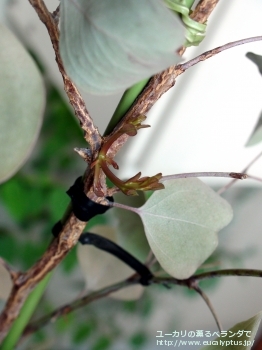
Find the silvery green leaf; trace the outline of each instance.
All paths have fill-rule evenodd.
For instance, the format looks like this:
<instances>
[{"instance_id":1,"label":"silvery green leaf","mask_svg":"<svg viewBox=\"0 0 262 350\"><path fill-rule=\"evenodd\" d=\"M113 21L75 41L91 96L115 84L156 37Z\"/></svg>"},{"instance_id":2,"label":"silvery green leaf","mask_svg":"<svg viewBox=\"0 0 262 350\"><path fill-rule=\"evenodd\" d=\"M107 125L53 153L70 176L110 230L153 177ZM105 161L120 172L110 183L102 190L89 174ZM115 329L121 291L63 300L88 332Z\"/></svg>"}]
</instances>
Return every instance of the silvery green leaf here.
<instances>
[{"instance_id":1,"label":"silvery green leaf","mask_svg":"<svg viewBox=\"0 0 262 350\"><path fill-rule=\"evenodd\" d=\"M60 51L65 68L72 80L80 87L89 92L96 94L111 94L122 91L135 83L163 70L169 66L178 62L179 58L175 51L184 44L184 28L177 16L168 9L161 0L142 0L138 1L122 0L62 0L61 5L61 28Z\"/></svg>"},{"instance_id":2,"label":"silvery green leaf","mask_svg":"<svg viewBox=\"0 0 262 350\"><path fill-rule=\"evenodd\" d=\"M4 26L0 25L0 182L2 182L14 174L23 164L30 154L38 136L43 116L45 97L43 81L37 68L33 60L24 48L12 33Z\"/></svg>"},{"instance_id":3,"label":"silvery green leaf","mask_svg":"<svg viewBox=\"0 0 262 350\"><path fill-rule=\"evenodd\" d=\"M218 243L217 232L229 223L232 218L232 210L229 204L217 194L212 189L196 178L180 179L166 181L164 190L156 191L143 206L139 208L138 212L142 219L149 244L152 250L163 269L175 278L181 279L185 279L191 276L196 270L211 254L215 249Z\"/></svg>"},{"instance_id":4,"label":"silvery green leaf","mask_svg":"<svg viewBox=\"0 0 262 350\"><path fill-rule=\"evenodd\" d=\"M230 349L239 350L250 350L254 343L254 339L258 329L258 327L261 321L262 316L262 312L259 312L258 314L247 320L237 324L227 331L222 331L221 336L211 341L207 342L212 344L205 346L200 350L220 350L224 349L226 350Z\"/></svg>"}]
</instances>

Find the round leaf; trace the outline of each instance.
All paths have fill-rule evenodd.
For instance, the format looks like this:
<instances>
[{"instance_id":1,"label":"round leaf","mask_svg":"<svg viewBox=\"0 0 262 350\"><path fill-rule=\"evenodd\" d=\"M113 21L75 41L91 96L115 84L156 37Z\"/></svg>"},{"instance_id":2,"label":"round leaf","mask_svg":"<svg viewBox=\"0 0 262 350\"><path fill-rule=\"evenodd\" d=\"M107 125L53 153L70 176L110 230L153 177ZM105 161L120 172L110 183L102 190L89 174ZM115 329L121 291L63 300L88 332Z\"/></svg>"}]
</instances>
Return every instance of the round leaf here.
<instances>
[{"instance_id":1,"label":"round leaf","mask_svg":"<svg viewBox=\"0 0 262 350\"><path fill-rule=\"evenodd\" d=\"M229 223L232 218L232 210L229 204L211 189L199 180L195 178L189 179L179 179L166 181L164 190L156 191L149 199L139 210L139 214L142 219L147 237L152 250L164 270L174 277L180 279L185 279L191 276L196 270L211 254L217 246L217 232Z\"/></svg>"},{"instance_id":2,"label":"round leaf","mask_svg":"<svg viewBox=\"0 0 262 350\"><path fill-rule=\"evenodd\" d=\"M0 25L0 158L1 162L0 171L0 182L2 182L14 174L22 165L28 157L34 145L38 135L41 124L44 106L45 96L43 82L39 72L35 64L27 52L11 32L6 28Z\"/></svg>"},{"instance_id":3,"label":"round leaf","mask_svg":"<svg viewBox=\"0 0 262 350\"><path fill-rule=\"evenodd\" d=\"M89 245L78 245L77 252L80 265L86 281L87 288L90 290L97 290L121 281L130 276L135 272L120 260L112 255L106 252ZM111 294L110 297L123 300L132 300L137 299L142 295L144 288L140 285L127 287ZM116 242L116 233L113 227L107 226L94 226L91 231L109 239Z\"/></svg>"},{"instance_id":4,"label":"round leaf","mask_svg":"<svg viewBox=\"0 0 262 350\"><path fill-rule=\"evenodd\" d=\"M63 0L61 4L61 29L60 50L65 68L72 80L86 91L96 94L111 94L124 90L139 81L165 69L169 66L178 62L179 58L175 51L184 44L184 29L179 19L168 9L161 0L142 0L138 1L122 0L102 0L98 1L88 0Z\"/></svg>"}]
</instances>

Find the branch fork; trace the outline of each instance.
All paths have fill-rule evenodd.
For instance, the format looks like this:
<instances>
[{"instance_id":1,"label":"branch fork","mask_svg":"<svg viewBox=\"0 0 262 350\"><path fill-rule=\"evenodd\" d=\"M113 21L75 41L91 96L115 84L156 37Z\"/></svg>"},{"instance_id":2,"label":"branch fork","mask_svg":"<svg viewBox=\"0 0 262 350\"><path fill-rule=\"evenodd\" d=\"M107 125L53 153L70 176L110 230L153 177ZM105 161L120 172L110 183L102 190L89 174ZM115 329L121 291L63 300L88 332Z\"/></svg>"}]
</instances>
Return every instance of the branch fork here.
<instances>
[{"instance_id":1,"label":"branch fork","mask_svg":"<svg viewBox=\"0 0 262 350\"><path fill-rule=\"evenodd\" d=\"M135 136L138 130L142 128L146 128L150 126L141 123L147 118L143 115L140 115L125 123L119 130L106 140L102 146L97 158L91 165L91 168L95 167L94 184L94 191L97 196L104 196L103 190L103 186L101 183L101 171L111 180L113 184L125 194L128 195L137 195L137 190L145 191L150 190L154 190L163 189L164 185L159 182L163 174L159 173L151 177L141 177L141 172L137 173L136 175L125 181L123 181L116 176L109 168L108 165L112 166L114 169L118 170L119 168L118 164L114 161L113 157L107 155L109 149L114 148L114 144L119 138L125 134L129 136Z\"/></svg>"}]
</instances>

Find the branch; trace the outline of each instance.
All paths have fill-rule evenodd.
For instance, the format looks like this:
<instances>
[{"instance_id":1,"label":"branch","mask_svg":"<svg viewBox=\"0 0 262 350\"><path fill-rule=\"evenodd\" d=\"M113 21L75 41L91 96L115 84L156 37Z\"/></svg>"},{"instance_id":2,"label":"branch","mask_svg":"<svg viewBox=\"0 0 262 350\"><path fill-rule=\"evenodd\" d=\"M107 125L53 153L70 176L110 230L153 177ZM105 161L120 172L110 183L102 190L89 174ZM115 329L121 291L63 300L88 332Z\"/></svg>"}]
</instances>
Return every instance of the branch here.
<instances>
[{"instance_id":1,"label":"branch","mask_svg":"<svg viewBox=\"0 0 262 350\"><path fill-rule=\"evenodd\" d=\"M152 283L159 284L171 284L191 287L192 283L206 279L213 278L229 276L253 277L257 277L261 278L262 276L262 270L250 269L226 269L222 270L210 271L199 274L194 275L187 279L183 280L178 280L174 278L170 277L155 277L152 279Z\"/></svg>"},{"instance_id":2,"label":"branch","mask_svg":"<svg viewBox=\"0 0 262 350\"><path fill-rule=\"evenodd\" d=\"M107 296L112 293L132 285L139 284L140 275L134 275L125 280L104 288L100 290L87 295L71 303L63 306L54 311L53 312L42 317L28 325L23 334L24 337L29 335L40 329L48 323L53 322L58 318L76 310L92 302ZM220 330L222 329L221 325L212 306L204 292L197 286L197 282L204 279L216 277L231 276L239 276L262 277L262 270L240 269L226 269L228 270L212 271L192 276L189 278L184 280L180 280L170 277L158 277L154 276L152 279L151 284L160 284L166 286L172 284L186 287L197 291L205 301L212 313Z\"/></svg>"},{"instance_id":3,"label":"branch","mask_svg":"<svg viewBox=\"0 0 262 350\"><path fill-rule=\"evenodd\" d=\"M183 72L175 66L171 66L164 71L160 73L153 76L145 88L139 96L133 105L125 115L121 121L114 130L113 133L117 132L124 124L128 123L128 121L137 116L146 114L162 95L175 85L176 79ZM191 13L190 17L194 20L200 23L205 23L211 14L213 10L219 1L220 0L200 0L194 11ZM118 139L108 153L108 157L114 157L115 155L128 139L129 135L124 135ZM182 48L178 51L181 56L184 52L185 48Z\"/></svg>"},{"instance_id":4,"label":"branch","mask_svg":"<svg viewBox=\"0 0 262 350\"><path fill-rule=\"evenodd\" d=\"M117 291L121 289L132 285L139 284L139 277L136 279L129 279L122 281L110 286L104 288L100 290L87 295L75 301L70 304L65 305L61 307L49 314L33 322L27 326L22 336L25 337L35 332L40 329L44 326L51 321L53 322L57 320L58 318L78 309L95 301L107 296L112 293Z\"/></svg>"},{"instance_id":5,"label":"branch","mask_svg":"<svg viewBox=\"0 0 262 350\"><path fill-rule=\"evenodd\" d=\"M92 151L96 153L100 148L102 139L100 134L86 108L85 103L80 93L77 88L67 75L65 71L59 51L59 32L56 21L53 16L48 10L43 0L29 0L29 1L37 13L40 19L45 25L49 34L55 53L57 64L63 78L64 84L64 89L74 110L75 114L79 121L81 127L84 131L86 140L89 144Z\"/></svg>"},{"instance_id":6,"label":"branch","mask_svg":"<svg viewBox=\"0 0 262 350\"><path fill-rule=\"evenodd\" d=\"M224 192L228 189L235 183L236 179L235 179L231 181L226 185L220 188L217 192L218 194L222 194ZM243 169L243 172L246 173L251 166L262 156L262 152L261 152ZM253 177L255 176L248 175L248 177L258 181L262 181L261 180L260 178Z\"/></svg>"},{"instance_id":7,"label":"branch","mask_svg":"<svg viewBox=\"0 0 262 350\"><path fill-rule=\"evenodd\" d=\"M221 46L208 51L196 57L189 61L182 64L176 66L177 69L181 69L183 73L184 72L189 68L195 65L200 62L212 57L221 52L234 47L248 43L249 43L262 40L262 36L255 36L257 37L253 37L242 39L237 41L231 42Z\"/></svg>"},{"instance_id":8,"label":"branch","mask_svg":"<svg viewBox=\"0 0 262 350\"><path fill-rule=\"evenodd\" d=\"M159 98L172 87L174 86L177 77L183 73L189 68L195 65L200 62L212 57L221 52L234 47L248 43L262 40L262 36L253 37L247 38L232 42L226 44L208 51L204 53L185 63L170 67L163 72L154 76L149 82L149 83L140 95L137 100L134 106L130 109L114 131L116 133L122 128L124 124L141 114L143 115L147 113ZM108 152L109 157L114 157L115 155L127 140L130 137L126 134L125 134L115 142L113 146ZM111 135L107 137L113 137ZM180 50L181 54L183 52Z\"/></svg>"},{"instance_id":9,"label":"branch","mask_svg":"<svg viewBox=\"0 0 262 350\"><path fill-rule=\"evenodd\" d=\"M219 320L214 308L209 299L207 295L202 291L198 285L194 285L196 286L192 286L192 287L202 298L205 302L208 307L214 318L218 328L220 332L223 330L221 323Z\"/></svg>"},{"instance_id":10,"label":"branch","mask_svg":"<svg viewBox=\"0 0 262 350\"><path fill-rule=\"evenodd\" d=\"M185 173L177 174L162 176L159 182L162 182L173 179L185 178L196 177L219 177L234 178L233 182L239 179L242 180L248 178L248 175L244 174L245 173L223 172L195 172L193 173Z\"/></svg>"},{"instance_id":11,"label":"branch","mask_svg":"<svg viewBox=\"0 0 262 350\"><path fill-rule=\"evenodd\" d=\"M218 4L219 0L200 0L198 4L193 12L190 17L194 20L200 23L205 23L208 19L210 15L213 11L216 5Z\"/></svg>"},{"instance_id":12,"label":"branch","mask_svg":"<svg viewBox=\"0 0 262 350\"><path fill-rule=\"evenodd\" d=\"M17 318L24 303L30 293L33 289L50 271L54 269L73 247L77 243L80 236L85 227L86 223L79 220L71 213L67 218L64 224L63 229L58 238L54 239L40 260L25 273L20 272L13 276L13 287L11 293L3 311L0 316L0 341L2 341L5 337L13 323Z\"/></svg>"},{"instance_id":13,"label":"branch","mask_svg":"<svg viewBox=\"0 0 262 350\"><path fill-rule=\"evenodd\" d=\"M259 182L262 182L262 178L256 176L250 175L248 175L248 178L252 179Z\"/></svg>"}]
</instances>

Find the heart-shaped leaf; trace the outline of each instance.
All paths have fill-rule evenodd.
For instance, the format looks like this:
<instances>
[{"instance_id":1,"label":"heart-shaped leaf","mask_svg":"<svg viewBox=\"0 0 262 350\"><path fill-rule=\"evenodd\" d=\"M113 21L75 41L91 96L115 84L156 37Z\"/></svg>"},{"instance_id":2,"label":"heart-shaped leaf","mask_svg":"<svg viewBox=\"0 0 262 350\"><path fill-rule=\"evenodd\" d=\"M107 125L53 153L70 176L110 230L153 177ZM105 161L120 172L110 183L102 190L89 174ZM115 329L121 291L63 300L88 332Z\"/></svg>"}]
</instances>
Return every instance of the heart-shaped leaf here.
<instances>
[{"instance_id":1,"label":"heart-shaped leaf","mask_svg":"<svg viewBox=\"0 0 262 350\"><path fill-rule=\"evenodd\" d=\"M147 238L152 250L163 269L176 278L181 279L185 279L191 276L196 270L211 254L217 246L217 232L229 223L232 218L232 210L229 204L212 190L212 189L196 178L178 179L166 181L164 190L156 191L142 207L138 209L138 213L141 217L143 222Z\"/></svg>"},{"instance_id":2,"label":"heart-shaped leaf","mask_svg":"<svg viewBox=\"0 0 262 350\"><path fill-rule=\"evenodd\" d=\"M178 62L179 58L175 51L184 44L184 29L179 19L168 9L161 0L142 0L138 1L122 0L102 0L98 1L88 0L63 0L61 4L61 28L60 51L67 72L74 82L87 91L96 94L110 94L122 91L135 83L156 73Z\"/></svg>"},{"instance_id":3,"label":"heart-shaped leaf","mask_svg":"<svg viewBox=\"0 0 262 350\"><path fill-rule=\"evenodd\" d=\"M22 165L28 157L34 145L38 135L41 124L44 107L45 96L43 82L39 72L34 62L27 52L11 32L6 28L0 25L0 158L1 162L0 171L0 182L2 182L15 173Z\"/></svg>"},{"instance_id":4,"label":"heart-shaped leaf","mask_svg":"<svg viewBox=\"0 0 262 350\"><path fill-rule=\"evenodd\" d=\"M78 259L86 281L87 288L90 290L97 290L121 281L130 276L135 272L120 260L112 255L106 252L89 245L79 245L77 249ZM134 285L136 286L131 286L110 294L110 297L123 300L132 300L137 299L142 295L144 288L140 285ZM109 226L103 226L100 225L93 227L91 231L116 242L116 233L115 229Z\"/></svg>"},{"instance_id":5,"label":"heart-shaped leaf","mask_svg":"<svg viewBox=\"0 0 262 350\"><path fill-rule=\"evenodd\" d=\"M261 321L262 315L262 311L253 317L245 321L241 322L237 324L227 331L222 331L220 337L217 338L211 341L202 342L211 344L204 347L200 350L220 350L224 349L226 350L230 349L241 350L250 350L254 343L254 339L258 329L258 327Z\"/></svg>"}]
</instances>

